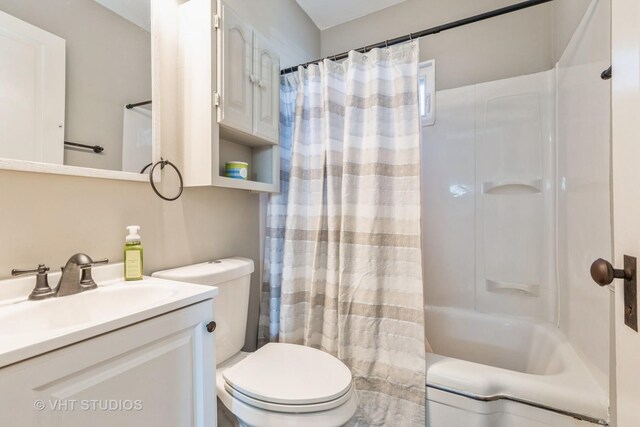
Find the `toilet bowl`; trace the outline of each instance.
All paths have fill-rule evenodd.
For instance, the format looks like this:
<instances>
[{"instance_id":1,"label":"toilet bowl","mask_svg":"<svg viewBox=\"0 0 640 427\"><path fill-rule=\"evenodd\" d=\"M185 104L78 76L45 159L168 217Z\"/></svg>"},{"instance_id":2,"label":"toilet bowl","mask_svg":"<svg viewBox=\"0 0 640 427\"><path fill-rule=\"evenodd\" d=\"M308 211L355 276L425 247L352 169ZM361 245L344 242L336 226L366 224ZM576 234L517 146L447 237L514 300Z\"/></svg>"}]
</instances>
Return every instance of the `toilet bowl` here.
<instances>
[{"instance_id":1,"label":"toilet bowl","mask_svg":"<svg viewBox=\"0 0 640 427\"><path fill-rule=\"evenodd\" d=\"M219 287L219 295L216 299L216 383L217 397L225 408L218 408L218 426L287 427L338 427L344 425L355 413L358 402L350 371L341 361L331 355L316 349L299 345L280 343L270 343L252 353L240 352L244 345L249 296L250 277L254 270L253 260L236 257L167 270L154 273L154 277Z\"/></svg>"}]
</instances>

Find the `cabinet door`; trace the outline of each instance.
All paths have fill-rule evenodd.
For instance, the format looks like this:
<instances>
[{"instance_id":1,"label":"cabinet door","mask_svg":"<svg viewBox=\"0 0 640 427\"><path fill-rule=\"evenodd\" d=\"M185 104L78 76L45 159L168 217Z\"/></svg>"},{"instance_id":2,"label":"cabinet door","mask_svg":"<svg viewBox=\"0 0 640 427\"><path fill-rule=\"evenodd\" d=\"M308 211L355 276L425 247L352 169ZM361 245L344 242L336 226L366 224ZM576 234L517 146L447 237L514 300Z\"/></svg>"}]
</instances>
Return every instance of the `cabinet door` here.
<instances>
[{"instance_id":1,"label":"cabinet door","mask_svg":"<svg viewBox=\"0 0 640 427\"><path fill-rule=\"evenodd\" d=\"M252 133L252 114L253 82L254 78L252 74L253 63L252 40L252 29L246 25L238 15L222 1L219 6L219 13L221 17L220 31L218 35L220 39L218 68L220 99L218 119L220 124L248 133Z\"/></svg>"},{"instance_id":2,"label":"cabinet door","mask_svg":"<svg viewBox=\"0 0 640 427\"><path fill-rule=\"evenodd\" d=\"M120 427L159 426L216 426L216 418L214 335L207 332L205 326L213 318L213 301L210 300L78 343L2 369L0 373L0 425L51 426L116 426Z\"/></svg>"},{"instance_id":3,"label":"cabinet door","mask_svg":"<svg viewBox=\"0 0 640 427\"><path fill-rule=\"evenodd\" d=\"M254 110L253 114L254 118L254 134L260 138L276 143L279 143L279 120L280 70L279 57L270 47L267 41L258 33L254 33L254 73L255 77L254 94Z\"/></svg>"}]
</instances>

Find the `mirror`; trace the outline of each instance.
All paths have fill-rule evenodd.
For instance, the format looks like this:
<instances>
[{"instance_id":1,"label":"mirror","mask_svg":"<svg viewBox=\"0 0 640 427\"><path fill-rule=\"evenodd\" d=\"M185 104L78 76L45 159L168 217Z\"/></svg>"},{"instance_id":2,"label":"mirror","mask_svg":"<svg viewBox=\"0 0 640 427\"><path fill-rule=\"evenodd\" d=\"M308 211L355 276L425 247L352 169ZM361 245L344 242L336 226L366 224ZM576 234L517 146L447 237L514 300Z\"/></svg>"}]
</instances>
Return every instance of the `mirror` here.
<instances>
[{"instance_id":1,"label":"mirror","mask_svg":"<svg viewBox=\"0 0 640 427\"><path fill-rule=\"evenodd\" d=\"M0 166L37 163L40 170L64 173L83 172L78 167L104 171L118 171L139 174L146 165L152 162L152 65L150 0L0 0ZM103 172L95 176L109 176ZM77 173L84 176L92 173Z\"/></svg>"}]
</instances>

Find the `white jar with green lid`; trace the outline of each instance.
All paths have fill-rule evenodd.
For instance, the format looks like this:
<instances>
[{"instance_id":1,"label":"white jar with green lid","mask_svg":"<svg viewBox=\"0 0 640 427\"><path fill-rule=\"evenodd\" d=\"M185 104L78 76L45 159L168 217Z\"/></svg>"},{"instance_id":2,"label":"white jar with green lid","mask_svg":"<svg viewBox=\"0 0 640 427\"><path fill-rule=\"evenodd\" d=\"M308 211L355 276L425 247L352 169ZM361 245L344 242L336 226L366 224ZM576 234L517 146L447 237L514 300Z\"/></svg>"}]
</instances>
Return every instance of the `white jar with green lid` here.
<instances>
[{"instance_id":1,"label":"white jar with green lid","mask_svg":"<svg viewBox=\"0 0 640 427\"><path fill-rule=\"evenodd\" d=\"M239 161L230 161L225 163L225 176L230 178L248 180L248 163Z\"/></svg>"}]
</instances>

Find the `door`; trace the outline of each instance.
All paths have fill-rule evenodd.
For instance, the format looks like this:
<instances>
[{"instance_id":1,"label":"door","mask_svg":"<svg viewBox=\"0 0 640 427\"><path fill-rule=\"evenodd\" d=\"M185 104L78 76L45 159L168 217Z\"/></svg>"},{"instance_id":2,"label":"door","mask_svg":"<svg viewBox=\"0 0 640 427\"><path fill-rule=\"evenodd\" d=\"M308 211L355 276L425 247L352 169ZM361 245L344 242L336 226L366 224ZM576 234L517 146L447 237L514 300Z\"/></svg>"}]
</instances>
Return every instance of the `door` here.
<instances>
[{"instance_id":1,"label":"door","mask_svg":"<svg viewBox=\"0 0 640 427\"><path fill-rule=\"evenodd\" d=\"M0 129L0 158L63 164L65 96L65 40L1 11L0 12L0 114L4 124Z\"/></svg>"},{"instance_id":2,"label":"door","mask_svg":"<svg viewBox=\"0 0 640 427\"><path fill-rule=\"evenodd\" d=\"M253 85L254 77L252 73L253 66L252 31L236 13L221 1L219 8L219 13L221 18L219 37L220 42L218 71L220 94L219 123L234 129L251 134L253 122L252 116L253 106Z\"/></svg>"},{"instance_id":3,"label":"door","mask_svg":"<svg viewBox=\"0 0 640 427\"><path fill-rule=\"evenodd\" d=\"M279 83L280 67L278 55L271 49L267 41L260 35L254 32L254 129L255 135L263 139L276 143L278 143L279 135L279 113L280 87Z\"/></svg>"},{"instance_id":4,"label":"door","mask_svg":"<svg viewBox=\"0 0 640 427\"><path fill-rule=\"evenodd\" d=\"M624 254L640 258L640 2L636 0L612 0L612 66L613 70L612 91L612 173L614 255L615 267L622 268ZM615 280L615 316L613 321L615 330L615 375L612 387L612 417L617 427L636 427L640 425L640 334L624 324L624 314L625 308L623 286L622 280Z\"/></svg>"}]
</instances>

